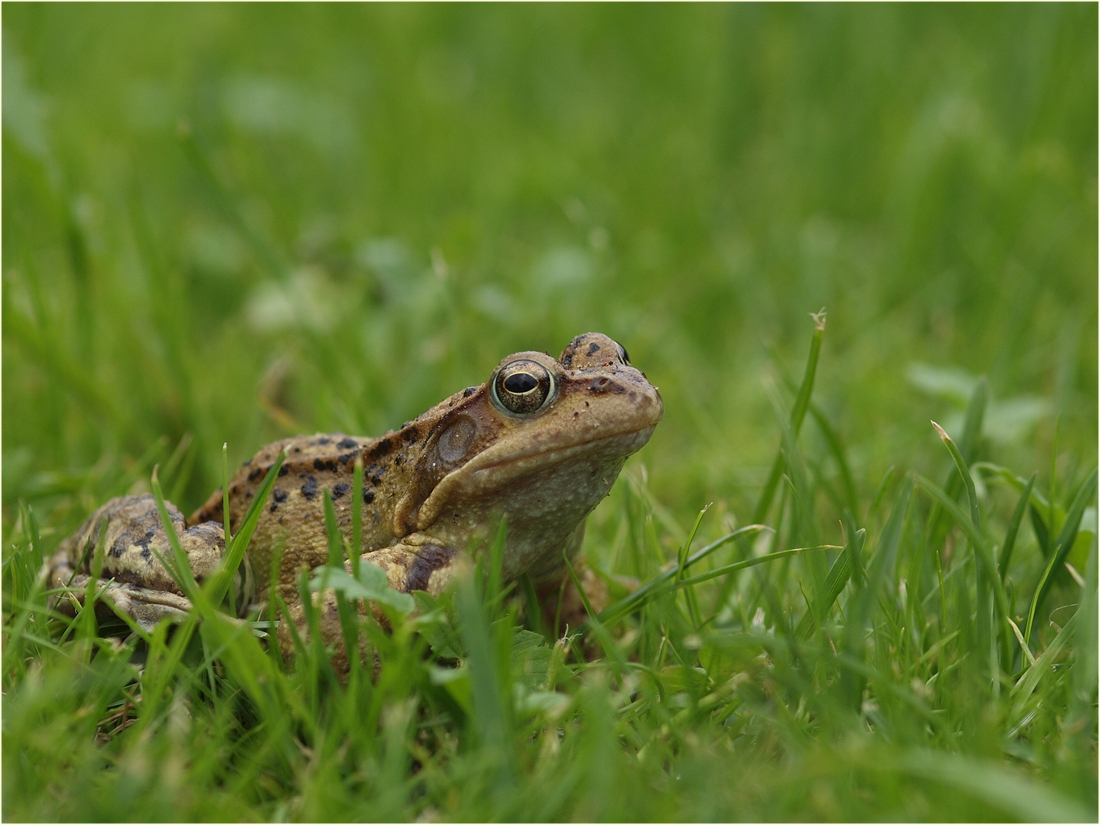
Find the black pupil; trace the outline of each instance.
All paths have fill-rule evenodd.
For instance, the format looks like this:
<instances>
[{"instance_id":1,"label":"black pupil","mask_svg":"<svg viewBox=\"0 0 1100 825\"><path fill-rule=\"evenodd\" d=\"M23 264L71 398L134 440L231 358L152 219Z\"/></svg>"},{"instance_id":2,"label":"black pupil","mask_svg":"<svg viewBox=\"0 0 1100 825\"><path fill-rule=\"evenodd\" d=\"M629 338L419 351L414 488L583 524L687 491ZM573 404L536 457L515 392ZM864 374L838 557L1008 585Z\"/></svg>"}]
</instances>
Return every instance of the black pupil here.
<instances>
[{"instance_id":1,"label":"black pupil","mask_svg":"<svg viewBox=\"0 0 1100 825\"><path fill-rule=\"evenodd\" d=\"M527 393L535 389L538 385L537 379L528 373L522 372L517 372L506 377L503 383L506 390L511 393L518 394L522 394Z\"/></svg>"}]
</instances>

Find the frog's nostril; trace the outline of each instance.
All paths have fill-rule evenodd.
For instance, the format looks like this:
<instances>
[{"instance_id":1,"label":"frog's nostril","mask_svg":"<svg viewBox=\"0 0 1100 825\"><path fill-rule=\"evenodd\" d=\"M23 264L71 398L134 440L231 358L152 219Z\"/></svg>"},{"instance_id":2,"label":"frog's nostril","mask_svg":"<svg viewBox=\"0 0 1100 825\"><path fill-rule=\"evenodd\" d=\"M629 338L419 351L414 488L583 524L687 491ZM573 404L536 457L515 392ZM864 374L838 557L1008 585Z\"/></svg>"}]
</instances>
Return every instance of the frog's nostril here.
<instances>
[{"instance_id":1,"label":"frog's nostril","mask_svg":"<svg viewBox=\"0 0 1100 825\"><path fill-rule=\"evenodd\" d=\"M612 382L608 377L600 377L593 380L590 386L590 389L595 392L603 392L607 390L607 386Z\"/></svg>"}]
</instances>

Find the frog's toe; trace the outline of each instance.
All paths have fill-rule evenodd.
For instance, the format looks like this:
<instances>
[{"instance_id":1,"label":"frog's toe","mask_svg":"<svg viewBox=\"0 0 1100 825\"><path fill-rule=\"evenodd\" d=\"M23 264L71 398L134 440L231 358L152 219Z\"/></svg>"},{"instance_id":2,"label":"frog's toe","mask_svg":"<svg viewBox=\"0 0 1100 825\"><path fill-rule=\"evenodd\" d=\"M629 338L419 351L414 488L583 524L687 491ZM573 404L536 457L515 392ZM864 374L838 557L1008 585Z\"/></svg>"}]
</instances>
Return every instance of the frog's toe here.
<instances>
[{"instance_id":1,"label":"frog's toe","mask_svg":"<svg viewBox=\"0 0 1100 825\"><path fill-rule=\"evenodd\" d=\"M96 579L87 574L75 571L63 554L57 554L48 564L49 584L56 590L49 602L50 608L64 615L74 616L85 603L90 582L94 582L96 595L95 610L98 618L109 618L112 614L130 618L143 630L150 632L157 623L166 619L181 619L190 610L190 602L184 597L168 592L151 589L128 583Z\"/></svg>"}]
</instances>

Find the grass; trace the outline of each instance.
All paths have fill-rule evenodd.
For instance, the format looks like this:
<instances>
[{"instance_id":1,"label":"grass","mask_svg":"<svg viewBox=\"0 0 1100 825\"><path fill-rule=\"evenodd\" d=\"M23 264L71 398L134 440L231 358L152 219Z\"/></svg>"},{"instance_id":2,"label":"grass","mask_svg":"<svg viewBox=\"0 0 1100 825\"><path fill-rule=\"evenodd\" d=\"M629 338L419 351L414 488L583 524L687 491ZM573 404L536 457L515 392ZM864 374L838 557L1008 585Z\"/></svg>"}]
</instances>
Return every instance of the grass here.
<instances>
[{"instance_id":1,"label":"grass","mask_svg":"<svg viewBox=\"0 0 1100 825\"><path fill-rule=\"evenodd\" d=\"M1095 6L109 6L5 4L3 20L3 818L11 820L465 819L484 820L1095 820L1097 816L1097 171ZM37 571L44 557L108 496L158 486L186 512L200 504L230 468L276 437L313 430L380 434L484 376L509 351L560 347L588 328L612 334L661 389L667 417L590 521L585 553L609 578L613 607L564 641L523 624L522 593L503 599L491 569L441 601L391 606L393 633L361 626L377 664L339 684L316 648L285 669L255 630L203 605L181 626L140 639L85 612L71 622L49 617Z\"/></svg>"}]
</instances>

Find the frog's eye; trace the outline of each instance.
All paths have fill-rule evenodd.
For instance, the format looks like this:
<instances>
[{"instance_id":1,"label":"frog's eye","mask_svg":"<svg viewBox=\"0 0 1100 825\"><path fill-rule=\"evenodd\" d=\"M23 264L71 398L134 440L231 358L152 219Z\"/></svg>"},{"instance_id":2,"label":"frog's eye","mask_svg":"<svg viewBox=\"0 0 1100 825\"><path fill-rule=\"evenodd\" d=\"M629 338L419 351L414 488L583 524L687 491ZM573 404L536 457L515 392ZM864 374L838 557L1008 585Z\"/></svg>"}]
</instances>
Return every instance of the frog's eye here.
<instances>
[{"instance_id":1,"label":"frog's eye","mask_svg":"<svg viewBox=\"0 0 1100 825\"><path fill-rule=\"evenodd\" d=\"M492 396L496 404L508 412L519 415L527 415L542 409L553 398L556 389L553 374L543 366L532 360L518 360L502 366L492 381Z\"/></svg>"},{"instance_id":2,"label":"frog's eye","mask_svg":"<svg viewBox=\"0 0 1100 825\"><path fill-rule=\"evenodd\" d=\"M630 360L627 352L624 346L616 342L616 346L618 347L620 359L624 365L629 366L630 364Z\"/></svg>"}]
</instances>

